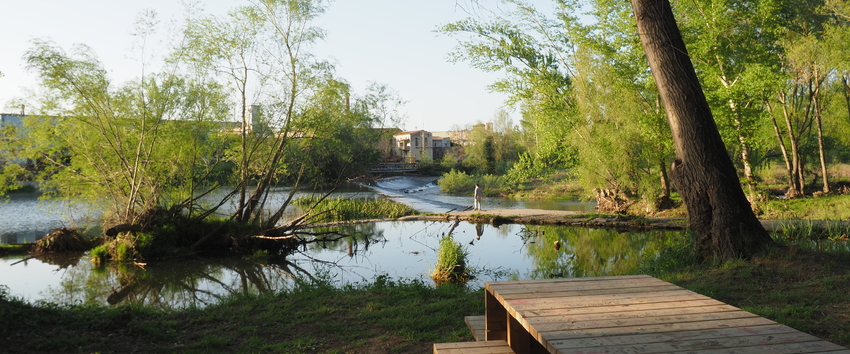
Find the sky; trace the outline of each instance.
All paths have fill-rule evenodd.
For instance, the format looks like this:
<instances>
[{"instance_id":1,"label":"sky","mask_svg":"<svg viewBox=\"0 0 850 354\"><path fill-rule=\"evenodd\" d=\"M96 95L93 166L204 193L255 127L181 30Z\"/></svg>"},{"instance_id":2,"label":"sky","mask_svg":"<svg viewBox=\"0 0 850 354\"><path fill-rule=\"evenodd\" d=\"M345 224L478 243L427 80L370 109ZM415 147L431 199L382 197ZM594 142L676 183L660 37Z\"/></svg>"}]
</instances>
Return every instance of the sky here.
<instances>
[{"instance_id":1,"label":"sky","mask_svg":"<svg viewBox=\"0 0 850 354\"><path fill-rule=\"evenodd\" d=\"M440 131L493 120L507 96L489 92L485 87L500 78L501 73L484 73L465 64L447 62L448 54L456 44L456 39L433 32L438 27L470 16L462 6L468 4L468 0L415 1L411 0L338 0L332 3L314 25L327 31L327 37L311 49L316 58L329 60L335 64L337 75L350 83L354 93L363 93L370 82L386 84L407 102L400 110L406 118L401 128L407 130L421 129ZM32 47L32 39L49 39L69 53L75 43L90 46L108 71L113 82L122 83L140 76L142 65L136 39L132 34L136 19L143 10L155 10L160 23L159 30L164 33L183 17L183 6L176 0L129 1L125 0L88 0L78 1L56 0L0 0L3 15L0 30L0 84L0 110L4 113L18 113L20 108L10 106L10 101L37 87L36 77L25 69L24 53ZM200 4L211 14L221 14L243 2L220 0L200 0ZM148 49L147 56L166 54Z\"/></svg>"}]
</instances>

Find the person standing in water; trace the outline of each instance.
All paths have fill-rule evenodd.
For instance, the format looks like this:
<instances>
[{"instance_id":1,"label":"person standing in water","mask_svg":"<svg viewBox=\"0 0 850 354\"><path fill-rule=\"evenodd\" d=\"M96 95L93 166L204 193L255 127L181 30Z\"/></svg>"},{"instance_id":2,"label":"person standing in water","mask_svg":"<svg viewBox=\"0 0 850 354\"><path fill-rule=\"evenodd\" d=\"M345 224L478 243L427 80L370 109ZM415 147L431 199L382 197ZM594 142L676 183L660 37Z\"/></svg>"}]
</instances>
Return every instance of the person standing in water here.
<instances>
[{"instance_id":1,"label":"person standing in water","mask_svg":"<svg viewBox=\"0 0 850 354\"><path fill-rule=\"evenodd\" d=\"M480 188L479 184L476 183L474 191L474 199L473 210L481 210L481 207L480 202L483 197L481 188Z\"/></svg>"}]
</instances>

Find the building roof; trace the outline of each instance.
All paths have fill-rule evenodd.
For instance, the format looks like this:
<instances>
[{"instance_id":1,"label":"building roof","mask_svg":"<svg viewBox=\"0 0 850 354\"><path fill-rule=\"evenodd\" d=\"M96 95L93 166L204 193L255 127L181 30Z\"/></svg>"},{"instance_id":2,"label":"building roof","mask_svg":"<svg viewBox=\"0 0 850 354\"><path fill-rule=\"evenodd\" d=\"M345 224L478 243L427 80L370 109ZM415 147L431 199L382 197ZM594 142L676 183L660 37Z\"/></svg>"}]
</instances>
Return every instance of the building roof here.
<instances>
[{"instance_id":1,"label":"building roof","mask_svg":"<svg viewBox=\"0 0 850 354\"><path fill-rule=\"evenodd\" d=\"M423 132L425 130L416 130L412 131L406 131L397 133L392 136L407 135L408 135L419 132Z\"/></svg>"}]
</instances>

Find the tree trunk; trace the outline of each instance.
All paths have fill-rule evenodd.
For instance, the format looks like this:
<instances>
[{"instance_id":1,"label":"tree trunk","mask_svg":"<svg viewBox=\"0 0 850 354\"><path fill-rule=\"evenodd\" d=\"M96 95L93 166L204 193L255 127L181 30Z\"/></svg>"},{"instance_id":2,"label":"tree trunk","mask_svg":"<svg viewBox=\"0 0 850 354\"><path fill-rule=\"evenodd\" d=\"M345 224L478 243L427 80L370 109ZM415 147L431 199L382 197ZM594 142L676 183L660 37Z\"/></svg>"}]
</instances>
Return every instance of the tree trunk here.
<instances>
[{"instance_id":1,"label":"tree trunk","mask_svg":"<svg viewBox=\"0 0 850 354\"><path fill-rule=\"evenodd\" d=\"M782 153L786 168L786 172L788 177L789 185L789 191L794 190L794 178L791 161L788 155L787 149L779 127L777 123L774 115L773 108L769 101L766 100L766 105L770 113L771 119L775 134L777 138L781 153ZM786 196L788 199L797 197L797 195L789 196L787 191Z\"/></svg>"},{"instance_id":2,"label":"tree trunk","mask_svg":"<svg viewBox=\"0 0 850 354\"><path fill-rule=\"evenodd\" d=\"M805 186L801 167L802 163L798 147L798 138L795 137L790 115L788 111L788 104L787 99L784 94L780 92L780 101L783 105L783 114L788 132L789 140L791 147L792 163L791 167L792 173L789 190L786 193L786 198L793 198L803 195Z\"/></svg>"},{"instance_id":3,"label":"tree trunk","mask_svg":"<svg viewBox=\"0 0 850 354\"><path fill-rule=\"evenodd\" d=\"M723 259L751 256L773 242L753 212L737 177L737 172L725 148L698 80L675 20L668 0L631 0L639 34L666 110L674 141L676 157L671 170L671 176L688 210L690 227L694 235L697 254L704 259L716 257Z\"/></svg>"},{"instance_id":4,"label":"tree trunk","mask_svg":"<svg viewBox=\"0 0 850 354\"><path fill-rule=\"evenodd\" d=\"M664 159L659 159L660 178L662 193L662 198L669 199L671 195L671 191L667 169Z\"/></svg>"},{"instance_id":5,"label":"tree trunk","mask_svg":"<svg viewBox=\"0 0 850 354\"><path fill-rule=\"evenodd\" d=\"M845 99L848 116L849 119L850 117L850 73L845 72L842 77L841 80L843 85L844 91L843 89Z\"/></svg>"},{"instance_id":6,"label":"tree trunk","mask_svg":"<svg viewBox=\"0 0 850 354\"><path fill-rule=\"evenodd\" d=\"M817 78L818 72L819 71L815 70L815 76L813 84L815 85L812 98L812 102L814 106L814 110L817 129L817 137L819 149L819 155L822 173L823 189L822 188L823 193L828 194L831 192L829 184L828 172L826 164L825 150L824 145L822 123L822 112L820 100L820 88L823 82Z\"/></svg>"}]
</instances>

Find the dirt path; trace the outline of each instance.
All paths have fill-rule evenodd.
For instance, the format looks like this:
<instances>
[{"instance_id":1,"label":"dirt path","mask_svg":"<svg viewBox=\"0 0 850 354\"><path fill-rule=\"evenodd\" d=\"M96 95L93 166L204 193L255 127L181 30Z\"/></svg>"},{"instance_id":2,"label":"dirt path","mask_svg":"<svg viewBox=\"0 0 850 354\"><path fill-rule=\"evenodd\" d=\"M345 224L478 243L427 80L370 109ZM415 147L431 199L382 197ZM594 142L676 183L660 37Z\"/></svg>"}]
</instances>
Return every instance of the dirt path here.
<instances>
[{"instance_id":1,"label":"dirt path","mask_svg":"<svg viewBox=\"0 0 850 354\"><path fill-rule=\"evenodd\" d=\"M516 224L573 226L607 228L641 230L652 229L685 230L688 226L687 218L657 218L633 216L622 216L598 214L589 214L584 212L557 210L523 209L486 209L479 211L463 211L440 214L417 215L397 219L401 221L430 220L437 221L458 220L476 223L503 224L511 223ZM767 231L781 230L784 220L766 219L760 219L761 223ZM815 227L826 228L828 221L818 220L810 221Z\"/></svg>"},{"instance_id":2,"label":"dirt path","mask_svg":"<svg viewBox=\"0 0 850 354\"><path fill-rule=\"evenodd\" d=\"M458 220L474 223L484 223L496 225L506 224L549 225L606 228L625 230L649 230L653 229L666 230L683 230L688 228L688 222L686 218L657 218L634 216L625 216L598 214L590 214L585 212L558 210L526 209L486 209L478 211L471 210L447 213L427 214L409 216L396 219L378 219L335 222L312 226L335 226L385 221L454 221ZM761 219L762 225L769 231L780 230L785 220ZM815 228L825 228L830 221L818 220L810 220ZM849 225L850 221L842 221Z\"/></svg>"},{"instance_id":3,"label":"dirt path","mask_svg":"<svg viewBox=\"0 0 850 354\"><path fill-rule=\"evenodd\" d=\"M574 211L527 209L486 209L478 211L464 211L441 214L418 215L400 218L399 221L409 221L424 220L439 221L458 220L477 223L502 224L510 224L552 225L571 226L596 227L624 229L671 229L675 230L687 228L687 219L673 218L646 218L630 216L623 216L592 214Z\"/></svg>"}]
</instances>

